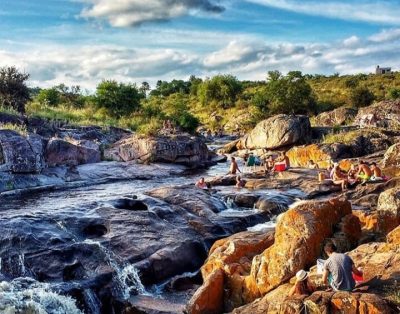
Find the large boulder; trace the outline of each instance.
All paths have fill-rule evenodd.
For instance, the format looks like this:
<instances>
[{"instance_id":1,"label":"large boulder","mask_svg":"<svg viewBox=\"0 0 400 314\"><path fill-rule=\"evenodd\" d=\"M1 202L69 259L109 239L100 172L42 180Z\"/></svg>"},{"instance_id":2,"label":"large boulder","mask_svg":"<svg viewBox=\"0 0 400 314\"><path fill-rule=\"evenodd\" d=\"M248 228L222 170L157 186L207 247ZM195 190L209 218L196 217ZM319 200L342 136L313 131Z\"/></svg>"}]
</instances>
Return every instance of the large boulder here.
<instances>
[{"instance_id":1,"label":"large boulder","mask_svg":"<svg viewBox=\"0 0 400 314\"><path fill-rule=\"evenodd\" d=\"M43 140L39 135L31 134L24 136L12 130L5 130L0 130L0 171L10 171L14 173L39 173L44 168L45 164L43 156Z\"/></svg>"},{"instance_id":2,"label":"large boulder","mask_svg":"<svg viewBox=\"0 0 400 314\"><path fill-rule=\"evenodd\" d=\"M52 138L48 143L45 151L45 155L47 163L51 166L65 165L72 166L91 163L95 163L101 161L101 155L99 145L94 142L86 140L78 141L71 139L69 141L57 138Z\"/></svg>"},{"instance_id":3,"label":"large boulder","mask_svg":"<svg viewBox=\"0 0 400 314\"><path fill-rule=\"evenodd\" d=\"M250 275L246 279L246 287L243 293L247 297L247 301L251 301L260 296L272 290L295 275L298 270L307 268L314 265L315 261L320 255L325 240L333 235L335 225L339 223L343 218L351 213L351 206L348 201L339 199L332 199L325 201L306 201L300 203L283 214L276 226L275 241L274 245L253 259L252 267Z\"/></svg>"},{"instance_id":4,"label":"large boulder","mask_svg":"<svg viewBox=\"0 0 400 314\"><path fill-rule=\"evenodd\" d=\"M280 114L260 122L256 126L250 133L241 139L240 143L240 147L247 149L268 149L272 150L296 144L306 143L311 137L311 127L309 119L307 116L297 116Z\"/></svg>"},{"instance_id":5,"label":"large boulder","mask_svg":"<svg viewBox=\"0 0 400 314\"><path fill-rule=\"evenodd\" d=\"M395 228L400 224L400 187L395 187L390 189L386 190L379 195L377 209L379 220L379 225L380 225L379 229L385 233L389 232Z\"/></svg>"},{"instance_id":6,"label":"large boulder","mask_svg":"<svg viewBox=\"0 0 400 314\"><path fill-rule=\"evenodd\" d=\"M386 167L390 167L392 166L396 167L400 167L400 142L389 147L389 149L385 152L384 157L382 162L382 166L386 168Z\"/></svg>"},{"instance_id":7,"label":"large boulder","mask_svg":"<svg viewBox=\"0 0 400 314\"><path fill-rule=\"evenodd\" d=\"M390 232L387 236L387 241L388 243L400 245L400 226Z\"/></svg>"},{"instance_id":8,"label":"large boulder","mask_svg":"<svg viewBox=\"0 0 400 314\"><path fill-rule=\"evenodd\" d=\"M395 129L400 130L400 100L395 100L393 101L382 101L374 104L368 107L361 108L356 116L354 124L363 127L382 127L387 128L393 130Z\"/></svg>"},{"instance_id":9,"label":"large boulder","mask_svg":"<svg viewBox=\"0 0 400 314\"><path fill-rule=\"evenodd\" d=\"M314 124L317 126L327 126L331 127L339 125L344 125L348 123L348 122L352 122L357 114L357 110L352 108L341 107L334 110L326 112L321 113L315 117Z\"/></svg>"},{"instance_id":10,"label":"large boulder","mask_svg":"<svg viewBox=\"0 0 400 314\"><path fill-rule=\"evenodd\" d=\"M116 143L109 149L105 150L105 157L115 160L122 161L128 161L135 160L143 162L162 162L182 164L190 166L202 166L209 163L212 156L203 140L199 138L186 135L150 137L135 135L134 136L124 139Z\"/></svg>"}]
</instances>

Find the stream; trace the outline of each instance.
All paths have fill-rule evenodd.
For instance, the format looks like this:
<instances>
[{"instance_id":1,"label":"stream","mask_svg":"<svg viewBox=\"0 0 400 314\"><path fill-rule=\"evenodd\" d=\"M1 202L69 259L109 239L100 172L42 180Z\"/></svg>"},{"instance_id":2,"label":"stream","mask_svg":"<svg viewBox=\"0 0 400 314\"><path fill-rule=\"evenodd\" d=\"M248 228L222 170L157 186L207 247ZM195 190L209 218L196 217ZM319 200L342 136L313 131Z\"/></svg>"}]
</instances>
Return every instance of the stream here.
<instances>
[{"instance_id":1,"label":"stream","mask_svg":"<svg viewBox=\"0 0 400 314\"><path fill-rule=\"evenodd\" d=\"M170 207L150 199L144 192L163 187L192 184L201 176L208 177L226 174L228 163L221 163L204 171L179 177L175 176L146 180L129 180L70 189L38 193L19 197L2 199L0 205L0 313L44 313L65 314L86 313L90 314L116 313L128 302L157 310L180 313L189 295L187 291L174 291L170 289L171 283L198 277L197 271L206 257L207 250L204 243L225 235L220 226L229 225L231 221L240 228L241 221L247 221L249 230L262 230L274 227L274 222L258 213L256 209L237 207L230 199L222 196L233 191L234 187L221 187L218 197L225 207L212 222L205 233L213 235L209 240L199 241L196 232L188 229L181 216L171 212ZM129 211L115 207L115 200L133 196L142 200L152 211ZM284 208L302 196L298 191L266 191L262 194L282 203ZM180 261L182 268L180 273L172 266L175 252L188 252L188 258ZM153 269L165 269L165 274L146 273L151 261ZM158 257L154 255L167 256L168 263L155 264Z\"/></svg>"}]
</instances>

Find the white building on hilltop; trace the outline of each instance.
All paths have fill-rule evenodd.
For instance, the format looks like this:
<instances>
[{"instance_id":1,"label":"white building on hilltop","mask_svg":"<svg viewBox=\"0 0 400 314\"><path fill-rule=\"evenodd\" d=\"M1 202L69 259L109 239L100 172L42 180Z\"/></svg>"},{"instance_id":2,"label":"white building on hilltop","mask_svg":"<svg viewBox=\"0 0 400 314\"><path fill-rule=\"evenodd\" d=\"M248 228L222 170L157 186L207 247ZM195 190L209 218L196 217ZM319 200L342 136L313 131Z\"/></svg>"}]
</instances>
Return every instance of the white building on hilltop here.
<instances>
[{"instance_id":1,"label":"white building on hilltop","mask_svg":"<svg viewBox=\"0 0 400 314\"><path fill-rule=\"evenodd\" d=\"M376 74L387 74L392 73L391 68L389 67L380 67L378 64L376 67Z\"/></svg>"}]
</instances>

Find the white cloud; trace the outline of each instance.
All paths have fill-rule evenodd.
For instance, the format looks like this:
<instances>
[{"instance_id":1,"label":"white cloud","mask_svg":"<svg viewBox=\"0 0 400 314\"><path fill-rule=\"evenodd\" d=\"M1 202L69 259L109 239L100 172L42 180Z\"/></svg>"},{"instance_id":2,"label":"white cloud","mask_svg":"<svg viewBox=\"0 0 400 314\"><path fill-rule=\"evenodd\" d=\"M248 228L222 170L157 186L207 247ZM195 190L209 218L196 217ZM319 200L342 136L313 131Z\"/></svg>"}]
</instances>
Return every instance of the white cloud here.
<instances>
[{"instance_id":1,"label":"white cloud","mask_svg":"<svg viewBox=\"0 0 400 314\"><path fill-rule=\"evenodd\" d=\"M165 21L187 15L194 14L197 12L220 13L225 9L214 0L81 0L88 5L82 12L81 16L88 18L92 18L106 20L114 27L126 27L139 25L143 23L150 22Z\"/></svg>"},{"instance_id":2,"label":"white cloud","mask_svg":"<svg viewBox=\"0 0 400 314\"><path fill-rule=\"evenodd\" d=\"M375 1L369 0L357 1L357 3L344 3L342 2L329 0L325 1L312 1L290 0L245 0L247 1L267 6L314 16L321 16L345 20L356 21L360 21L383 24L400 25L400 20L399 16L400 8L400 3L390 3L386 1Z\"/></svg>"},{"instance_id":3,"label":"white cloud","mask_svg":"<svg viewBox=\"0 0 400 314\"><path fill-rule=\"evenodd\" d=\"M374 35L368 38L350 37L346 39L329 43L271 43L259 38L240 36L228 36L214 35L220 39L218 44L211 34L204 33L211 40L212 46L200 40L192 49L138 47L134 49L126 46L115 45L59 46L42 44L11 48L0 50L0 66L14 65L31 74L30 85L51 86L61 83L72 85L78 84L85 88L93 89L103 79L114 79L119 81L140 83L146 80L154 86L157 80L187 79L191 74L202 77L214 75L218 73L230 73L241 79L259 80L265 78L268 70L279 70L283 72L298 70L308 73L330 73L339 72L343 74L349 73L370 72L378 64L396 69L400 69L400 38L395 38L386 31ZM188 41L192 40L189 32L185 33ZM384 38L392 38L383 43ZM378 37L381 42L377 42Z\"/></svg>"},{"instance_id":4,"label":"white cloud","mask_svg":"<svg viewBox=\"0 0 400 314\"><path fill-rule=\"evenodd\" d=\"M369 37L369 41L370 40L377 43L381 43L388 42L400 39L400 28L395 28L393 29L388 29L384 30L379 33L373 35Z\"/></svg>"}]
</instances>

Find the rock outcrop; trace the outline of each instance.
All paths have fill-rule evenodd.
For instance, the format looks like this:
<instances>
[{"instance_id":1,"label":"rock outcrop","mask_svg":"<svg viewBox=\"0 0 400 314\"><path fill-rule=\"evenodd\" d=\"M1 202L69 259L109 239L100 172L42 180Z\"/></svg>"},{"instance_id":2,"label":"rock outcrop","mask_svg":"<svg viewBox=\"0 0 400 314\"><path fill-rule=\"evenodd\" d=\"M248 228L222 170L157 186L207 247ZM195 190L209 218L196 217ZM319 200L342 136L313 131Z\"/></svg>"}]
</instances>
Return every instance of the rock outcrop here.
<instances>
[{"instance_id":1,"label":"rock outcrop","mask_svg":"<svg viewBox=\"0 0 400 314\"><path fill-rule=\"evenodd\" d=\"M9 171L15 173L37 173L41 172L45 165L43 157L43 142L41 137L35 134L28 134L26 137L12 130L0 130L0 171Z\"/></svg>"},{"instance_id":2,"label":"rock outcrop","mask_svg":"<svg viewBox=\"0 0 400 314\"><path fill-rule=\"evenodd\" d=\"M111 159L121 161L128 161L135 160L143 162L160 162L175 163L190 166L200 166L208 164L212 157L204 141L200 138L183 135L171 136L147 137L136 135L125 139L124 139L116 143L109 149L105 150L105 157Z\"/></svg>"},{"instance_id":3,"label":"rock outcrop","mask_svg":"<svg viewBox=\"0 0 400 314\"><path fill-rule=\"evenodd\" d=\"M280 114L282 115L277 115L258 123L254 129L240 141L239 146L246 149L267 149L272 150L296 144L306 143L311 137L311 125L308 117L304 116L293 116Z\"/></svg>"},{"instance_id":4,"label":"rock outcrop","mask_svg":"<svg viewBox=\"0 0 400 314\"><path fill-rule=\"evenodd\" d=\"M74 166L91 163L98 163L101 159L101 155L99 145L92 141L84 140L78 141L70 139L69 141L57 138L52 138L48 143L45 152L45 157L47 162L49 166L57 166L61 165Z\"/></svg>"},{"instance_id":5,"label":"rock outcrop","mask_svg":"<svg viewBox=\"0 0 400 314\"><path fill-rule=\"evenodd\" d=\"M357 114L357 110L352 108L341 107L334 110L326 112L321 113L315 117L314 124L317 126L326 126L331 127L339 125L344 125L348 123L348 122L352 122Z\"/></svg>"},{"instance_id":6,"label":"rock outcrop","mask_svg":"<svg viewBox=\"0 0 400 314\"><path fill-rule=\"evenodd\" d=\"M364 126L382 127L394 130L395 129L400 130L400 100L393 100L395 101L386 100L374 104L368 107L363 108L359 109L359 111L355 119L355 125Z\"/></svg>"},{"instance_id":7,"label":"rock outcrop","mask_svg":"<svg viewBox=\"0 0 400 314\"><path fill-rule=\"evenodd\" d=\"M400 223L400 187L396 187L383 191L379 196L377 208L377 211L379 219L379 229L385 233L387 233L396 228Z\"/></svg>"},{"instance_id":8,"label":"rock outcrop","mask_svg":"<svg viewBox=\"0 0 400 314\"><path fill-rule=\"evenodd\" d=\"M400 143L398 143L389 147L389 148L385 153L382 163L382 166L386 168L387 167L400 167Z\"/></svg>"}]
</instances>

